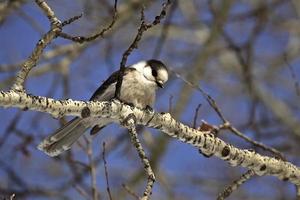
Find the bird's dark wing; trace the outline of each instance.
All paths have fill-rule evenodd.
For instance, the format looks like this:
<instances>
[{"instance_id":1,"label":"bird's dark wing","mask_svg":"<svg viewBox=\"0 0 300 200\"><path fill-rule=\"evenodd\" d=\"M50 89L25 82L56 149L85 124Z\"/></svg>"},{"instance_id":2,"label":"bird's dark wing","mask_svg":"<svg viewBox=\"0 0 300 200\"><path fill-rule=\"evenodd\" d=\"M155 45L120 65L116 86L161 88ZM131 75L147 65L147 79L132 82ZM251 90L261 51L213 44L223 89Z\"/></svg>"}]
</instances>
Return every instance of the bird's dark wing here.
<instances>
[{"instance_id":1,"label":"bird's dark wing","mask_svg":"<svg viewBox=\"0 0 300 200\"><path fill-rule=\"evenodd\" d=\"M94 93L90 99L91 101L94 100L99 99L99 98L106 90L106 89L112 85L117 82L120 71L119 70L114 72L113 72L107 80L103 82L103 83ZM136 69L128 67L126 67L124 72L124 76L129 72L133 70L137 70Z\"/></svg>"},{"instance_id":2,"label":"bird's dark wing","mask_svg":"<svg viewBox=\"0 0 300 200\"><path fill-rule=\"evenodd\" d=\"M96 100L103 100L105 95L104 94L109 87L115 87L115 83L117 83L118 77L120 72L119 70L111 74L111 76L105 81L103 83L94 93L90 99L91 101ZM90 134L93 135L97 134L101 129L105 127L105 125L103 126L96 125L91 129ZM126 68L124 72L124 76L129 72L136 69L132 68ZM115 88L112 90L115 91ZM108 89L111 90L112 88ZM113 99L113 96L112 97Z\"/></svg>"},{"instance_id":3,"label":"bird's dark wing","mask_svg":"<svg viewBox=\"0 0 300 200\"><path fill-rule=\"evenodd\" d=\"M113 72L109 78L105 81L103 83L94 93L90 99L90 100L94 100L98 97L102 95L109 86L117 82L119 74L119 70L114 72Z\"/></svg>"}]
</instances>

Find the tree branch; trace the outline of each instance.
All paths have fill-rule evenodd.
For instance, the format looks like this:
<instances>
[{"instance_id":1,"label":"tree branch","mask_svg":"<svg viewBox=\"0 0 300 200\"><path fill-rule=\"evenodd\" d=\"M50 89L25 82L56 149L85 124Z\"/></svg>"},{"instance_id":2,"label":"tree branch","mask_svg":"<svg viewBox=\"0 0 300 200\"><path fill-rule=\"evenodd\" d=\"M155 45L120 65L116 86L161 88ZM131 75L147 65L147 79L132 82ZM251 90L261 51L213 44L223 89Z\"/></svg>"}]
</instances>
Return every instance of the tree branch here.
<instances>
[{"instance_id":1,"label":"tree branch","mask_svg":"<svg viewBox=\"0 0 300 200\"><path fill-rule=\"evenodd\" d=\"M13 90L17 90L20 91L24 90L24 83L31 69L36 66L37 62L46 46L61 32L62 28L61 23L57 18L52 10L45 1L41 0L36 0L36 3L41 9L48 18L51 24L51 28L50 29L39 41L36 45L36 46L29 58L24 63L21 70L18 73L14 84L12 87Z\"/></svg>"},{"instance_id":2,"label":"tree branch","mask_svg":"<svg viewBox=\"0 0 300 200\"><path fill-rule=\"evenodd\" d=\"M120 122L132 113L136 118L137 125L139 124L158 129L170 136L198 148L207 155L214 155L219 158L226 161L232 166L241 166L254 171L255 174L260 176L265 175L271 175L285 181L289 181L297 186L300 186L300 168L289 162L266 156L261 155L253 151L238 148L226 143L209 132L205 132L193 129L177 121L168 113L162 113L150 112L131 107L123 104L116 100L108 102L74 101L69 99L67 100L57 100L39 96L35 96L24 93L11 90L7 92L0 92L0 106L5 107L15 107L48 113L55 117L61 117L67 115L83 117L104 117L114 119Z\"/></svg>"},{"instance_id":3,"label":"tree branch","mask_svg":"<svg viewBox=\"0 0 300 200\"><path fill-rule=\"evenodd\" d=\"M231 185L225 188L225 190L218 195L217 200L223 200L228 197L229 197L232 192L236 190L244 183L256 174L253 172L255 171L249 170L247 172L242 175L239 179L234 181Z\"/></svg>"},{"instance_id":4,"label":"tree branch","mask_svg":"<svg viewBox=\"0 0 300 200\"><path fill-rule=\"evenodd\" d=\"M102 146L103 148L102 155L104 168L105 174L106 185L106 189L108 194L109 200L113 200L112 197L110 189L109 181L108 176L107 162L105 156L106 151L105 150L105 143L104 141Z\"/></svg>"},{"instance_id":5,"label":"tree branch","mask_svg":"<svg viewBox=\"0 0 300 200\"><path fill-rule=\"evenodd\" d=\"M109 25L96 33L90 36L72 36L66 33L62 32L59 33L59 36L65 39L71 40L71 41L79 43L88 42L95 40L100 37L103 37L105 33L111 29L115 23L117 18L117 0L115 0L114 3L114 7L112 20ZM80 15L78 16L76 16L64 22L63 21L63 25L68 24L80 18L82 16Z\"/></svg>"},{"instance_id":6,"label":"tree branch","mask_svg":"<svg viewBox=\"0 0 300 200\"><path fill-rule=\"evenodd\" d=\"M144 192L142 200L147 200L149 199L152 192L153 185L155 181L155 176L152 169L149 161L137 136L136 125L136 118L134 114L132 113L130 113L125 119L122 123L128 130L130 135L132 144L134 144L135 147L142 162L144 166L145 171L148 177L147 179L147 183L146 188Z\"/></svg>"}]
</instances>

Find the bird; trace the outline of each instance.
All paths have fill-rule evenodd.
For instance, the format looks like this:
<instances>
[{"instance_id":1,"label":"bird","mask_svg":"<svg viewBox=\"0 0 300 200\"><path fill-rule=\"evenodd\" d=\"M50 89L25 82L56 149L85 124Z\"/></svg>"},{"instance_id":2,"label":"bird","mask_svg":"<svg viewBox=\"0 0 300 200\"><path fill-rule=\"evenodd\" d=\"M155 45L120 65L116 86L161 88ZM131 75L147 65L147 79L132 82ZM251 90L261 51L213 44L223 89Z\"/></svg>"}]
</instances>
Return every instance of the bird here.
<instances>
[{"instance_id":1,"label":"bird","mask_svg":"<svg viewBox=\"0 0 300 200\"><path fill-rule=\"evenodd\" d=\"M155 101L157 88L162 88L168 79L168 70L166 66L162 61L151 59L152 60L140 61L124 69L123 79L120 91L119 100L124 103L142 109L151 109ZM82 135L90 128L92 128L90 133L94 135L107 125L115 121L111 119L98 117L91 117L83 118L75 117L42 141L37 148L52 157L57 156L65 151L70 149L71 147L77 140ZM94 92L89 101L108 101L114 99L115 95L116 86L120 72L120 69L111 74L107 80Z\"/></svg>"}]
</instances>

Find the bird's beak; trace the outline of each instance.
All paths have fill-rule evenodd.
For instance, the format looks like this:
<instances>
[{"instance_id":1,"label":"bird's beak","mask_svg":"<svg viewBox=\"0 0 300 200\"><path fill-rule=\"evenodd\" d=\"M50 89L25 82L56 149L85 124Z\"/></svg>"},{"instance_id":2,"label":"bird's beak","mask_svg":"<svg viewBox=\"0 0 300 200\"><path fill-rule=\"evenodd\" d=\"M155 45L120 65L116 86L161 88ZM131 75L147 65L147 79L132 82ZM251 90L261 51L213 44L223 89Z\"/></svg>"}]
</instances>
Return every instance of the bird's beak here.
<instances>
[{"instance_id":1,"label":"bird's beak","mask_svg":"<svg viewBox=\"0 0 300 200\"><path fill-rule=\"evenodd\" d=\"M156 81L157 86L161 88L164 88L162 81Z\"/></svg>"}]
</instances>

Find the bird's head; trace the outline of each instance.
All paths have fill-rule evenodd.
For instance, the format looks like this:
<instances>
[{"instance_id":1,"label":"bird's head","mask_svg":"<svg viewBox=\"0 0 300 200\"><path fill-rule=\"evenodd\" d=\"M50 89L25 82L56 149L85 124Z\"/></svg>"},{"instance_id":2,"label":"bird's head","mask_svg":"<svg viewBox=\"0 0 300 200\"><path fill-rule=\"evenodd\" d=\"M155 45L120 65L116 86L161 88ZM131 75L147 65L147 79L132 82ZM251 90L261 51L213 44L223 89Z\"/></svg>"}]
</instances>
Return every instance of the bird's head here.
<instances>
[{"instance_id":1,"label":"bird's head","mask_svg":"<svg viewBox=\"0 0 300 200\"><path fill-rule=\"evenodd\" d=\"M133 67L137 69L137 70L143 74L143 75L147 80L152 82L158 86L158 87L163 88L164 84L167 82L168 78L168 72L167 68L161 61L152 59L151 60L145 61L138 63Z\"/></svg>"}]
</instances>

